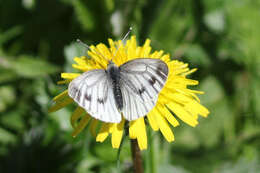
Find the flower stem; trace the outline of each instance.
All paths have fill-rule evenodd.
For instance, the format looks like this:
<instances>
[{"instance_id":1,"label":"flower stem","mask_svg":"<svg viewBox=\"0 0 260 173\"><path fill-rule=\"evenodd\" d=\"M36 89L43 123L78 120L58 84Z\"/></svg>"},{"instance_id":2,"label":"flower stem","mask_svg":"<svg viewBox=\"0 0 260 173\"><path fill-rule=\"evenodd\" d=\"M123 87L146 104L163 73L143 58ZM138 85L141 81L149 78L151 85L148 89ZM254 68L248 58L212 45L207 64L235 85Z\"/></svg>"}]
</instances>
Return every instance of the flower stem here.
<instances>
[{"instance_id":1,"label":"flower stem","mask_svg":"<svg viewBox=\"0 0 260 173\"><path fill-rule=\"evenodd\" d=\"M143 173L143 168L142 161L141 152L140 150L136 139L131 139L131 149L132 155L133 165L134 173Z\"/></svg>"}]
</instances>

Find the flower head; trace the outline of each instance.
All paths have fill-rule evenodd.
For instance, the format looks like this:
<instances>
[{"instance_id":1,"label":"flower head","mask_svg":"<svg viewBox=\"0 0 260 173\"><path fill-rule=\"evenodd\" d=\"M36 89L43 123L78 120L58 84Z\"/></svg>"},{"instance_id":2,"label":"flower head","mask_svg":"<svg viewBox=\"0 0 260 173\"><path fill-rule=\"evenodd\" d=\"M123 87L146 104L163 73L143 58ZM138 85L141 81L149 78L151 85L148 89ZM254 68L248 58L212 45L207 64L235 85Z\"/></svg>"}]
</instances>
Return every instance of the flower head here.
<instances>
[{"instance_id":1,"label":"flower head","mask_svg":"<svg viewBox=\"0 0 260 173\"><path fill-rule=\"evenodd\" d=\"M209 112L205 107L200 104L200 101L196 94L203 94L203 92L186 88L190 85L198 85L198 81L185 78L197 69L189 69L188 64L175 60L171 60L169 54L164 54L163 50L151 52L150 41L148 38L142 47L137 45L135 36L132 36L130 40L127 40L126 44L124 45L121 40L115 42L111 39L109 39L109 48L103 44L99 44L96 46L90 46L91 50L87 51L90 58L83 56L74 58L75 64L71 65L82 72L84 72L95 69L106 69L108 64L107 59L111 60L113 58L114 63L119 66L130 60L138 58L153 58L162 60L168 65L169 71L168 78L163 88L160 92L156 105L146 116L129 122L129 137L132 139L137 139L138 143L140 149L146 149L147 147L146 125L150 125L155 132L159 130L168 142L174 141L174 135L170 126L177 127L179 123L175 116L192 127L195 127L198 123L198 116L208 117ZM106 123L95 119L82 108L78 106L77 107L71 116L71 123L74 130L72 135L75 137L84 129L87 124L90 124L90 130L92 135L96 137L96 141L102 142L111 134L112 147L117 148L120 146L126 121L124 119L119 123ZM52 112L56 111L74 102L73 99L68 96L68 89L52 99L56 103L48 110ZM78 77L81 73L62 73L61 76L64 80L58 82L58 84L69 84L74 78ZM101 124L101 128L96 133L98 124ZM148 123L145 120L147 117Z\"/></svg>"}]
</instances>

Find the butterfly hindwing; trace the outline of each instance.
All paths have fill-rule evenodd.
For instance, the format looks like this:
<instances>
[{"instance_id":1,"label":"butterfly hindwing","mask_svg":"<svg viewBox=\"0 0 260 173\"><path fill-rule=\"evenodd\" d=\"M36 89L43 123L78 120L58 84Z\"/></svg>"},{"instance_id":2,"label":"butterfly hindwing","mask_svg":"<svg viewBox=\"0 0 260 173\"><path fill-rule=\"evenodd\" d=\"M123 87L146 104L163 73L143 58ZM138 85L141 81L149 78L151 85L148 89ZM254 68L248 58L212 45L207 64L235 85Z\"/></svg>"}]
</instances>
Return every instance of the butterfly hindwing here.
<instances>
[{"instance_id":1,"label":"butterfly hindwing","mask_svg":"<svg viewBox=\"0 0 260 173\"><path fill-rule=\"evenodd\" d=\"M158 59L144 58L140 58L133 60L129 61L119 67L120 68L121 82L121 88L123 100L124 107L122 111L125 118L130 121L145 116L155 105L157 101L159 93L164 86L168 76L168 66L162 61Z\"/></svg>"},{"instance_id":2,"label":"butterfly hindwing","mask_svg":"<svg viewBox=\"0 0 260 173\"><path fill-rule=\"evenodd\" d=\"M76 103L87 111L93 117L102 121L107 122L117 123L121 121L121 114L117 110L115 101L112 88L111 83L108 78L105 70L95 69L97 70L92 70L84 73L76 78L69 84L68 93L71 98L73 98Z\"/></svg>"}]
</instances>

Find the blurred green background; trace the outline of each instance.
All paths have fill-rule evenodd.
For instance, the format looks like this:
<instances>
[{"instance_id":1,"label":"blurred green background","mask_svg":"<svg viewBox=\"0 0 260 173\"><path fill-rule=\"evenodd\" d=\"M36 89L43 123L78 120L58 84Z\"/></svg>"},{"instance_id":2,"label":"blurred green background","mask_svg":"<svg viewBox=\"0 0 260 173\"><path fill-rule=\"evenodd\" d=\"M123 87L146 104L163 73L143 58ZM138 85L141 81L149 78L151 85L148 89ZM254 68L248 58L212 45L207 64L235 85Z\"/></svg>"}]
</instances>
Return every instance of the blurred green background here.
<instances>
[{"instance_id":1,"label":"blurred green background","mask_svg":"<svg viewBox=\"0 0 260 173\"><path fill-rule=\"evenodd\" d=\"M207 119L200 118L200 124L195 129L183 123L178 127L173 129L175 136L175 142L168 144L159 133L154 133L148 126L149 149L143 152L145 173L155 172L174 173L251 173L260 172L260 47L260 0L164 0L160 1L150 0L102 0L98 1L70 0L0 0L0 173L27 173L31 172L66 173L73 173L100 172L104 173L119 172L131 172L131 154L128 140L125 141L120 157L120 166L117 170L117 149L112 149L109 138L103 143L97 143L86 128L75 140L71 136L72 130L69 119L74 107L73 105L51 114L47 112L53 97L64 90L67 86L59 86L55 83L60 79L60 72L71 72L75 71L71 66L74 56L85 55L86 49L74 41L79 38L89 45L101 42L107 43L107 38L120 39L131 25L133 29L132 34L136 35L141 45L147 37L152 40L153 50L162 49L171 54L171 57L189 63L192 68L197 67L198 71L189 77L200 81L200 86L190 88L202 90L207 93L200 96L202 104L206 106L212 112Z\"/></svg>"}]
</instances>

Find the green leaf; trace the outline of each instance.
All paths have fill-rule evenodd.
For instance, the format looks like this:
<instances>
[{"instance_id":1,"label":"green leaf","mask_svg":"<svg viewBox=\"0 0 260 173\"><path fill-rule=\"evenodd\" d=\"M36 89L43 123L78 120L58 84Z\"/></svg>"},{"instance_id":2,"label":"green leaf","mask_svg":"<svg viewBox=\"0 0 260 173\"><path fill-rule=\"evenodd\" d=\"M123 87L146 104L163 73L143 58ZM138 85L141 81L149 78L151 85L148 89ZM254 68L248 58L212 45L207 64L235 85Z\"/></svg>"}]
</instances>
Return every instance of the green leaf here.
<instances>
[{"instance_id":1,"label":"green leaf","mask_svg":"<svg viewBox=\"0 0 260 173\"><path fill-rule=\"evenodd\" d=\"M180 148L184 149L182 150L191 151L195 150L200 147L201 142L199 138L194 129L194 128L185 125L174 129L176 141L174 141L174 146Z\"/></svg>"},{"instance_id":2,"label":"green leaf","mask_svg":"<svg viewBox=\"0 0 260 173\"><path fill-rule=\"evenodd\" d=\"M260 63L260 55L258 50L259 48L260 40L259 38L260 32L259 28L260 24L259 17L260 19L259 8L259 3L255 2L247 1L239 2L235 1L229 7L227 11L227 19L229 22L229 30L225 42L229 42L229 53L237 56L231 56L233 60L245 63L250 68L251 64Z\"/></svg>"},{"instance_id":3,"label":"green leaf","mask_svg":"<svg viewBox=\"0 0 260 173\"><path fill-rule=\"evenodd\" d=\"M14 88L9 86L4 86L0 87L0 112L3 112L8 106L9 105L13 103L14 103L14 102L16 98Z\"/></svg>"},{"instance_id":4,"label":"green leaf","mask_svg":"<svg viewBox=\"0 0 260 173\"><path fill-rule=\"evenodd\" d=\"M232 111L232 107L231 107L226 99L222 99L222 100L215 104L208 107L210 111L210 116L205 119L200 118L199 122L200 124L194 129L197 133L201 143L202 144L207 147L210 148L217 146L218 143L222 142L221 139L221 135L225 132L227 133L225 138L226 142L230 140L230 136L233 137L235 133L234 124L234 115Z\"/></svg>"},{"instance_id":5,"label":"green leaf","mask_svg":"<svg viewBox=\"0 0 260 173\"><path fill-rule=\"evenodd\" d=\"M1 75L0 76L0 84L4 83L3 84L13 81L15 81L18 77L18 76L13 70L9 69L0 69L0 74L3 74Z\"/></svg>"},{"instance_id":6,"label":"green leaf","mask_svg":"<svg viewBox=\"0 0 260 173\"><path fill-rule=\"evenodd\" d=\"M201 46L198 44L190 44L186 46L185 47L184 54L185 58L187 58L191 64L195 64L203 66L209 66L211 62L210 61L208 56Z\"/></svg>"},{"instance_id":7,"label":"green leaf","mask_svg":"<svg viewBox=\"0 0 260 173\"><path fill-rule=\"evenodd\" d=\"M100 160L97 158L89 154L89 155L87 156L83 159L82 159L76 169L77 171L77 173L91 173L91 168L92 168L97 165L102 164Z\"/></svg>"},{"instance_id":8,"label":"green leaf","mask_svg":"<svg viewBox=\"0 0 260 173\"><path fill-rule=\"evenodd\" d=\"M234 136L235 131L234 130L234 116L233 112L234 112L233 108L228 100L225 95L224 90L218 80L212 76L209 76L201 82L200 86L200 90L205 91L205 94L201 96L201 102L206 105L206 107L210 110L210 114L209 115L206 119L202 118L200 119L200 123L198 127L195 128L199 136L200 140L202 144L207 146L208 147L212 147L218 144L219 141L222 134L223 133L225 132L226 138L226 140L230 140L230 137ZM214 135L212 135L212 132L214 132Z\"/></svg>"},{"instance_id":9,"label":"green leaf","mask_svg":"<svg viewBox=\"0 0 260 173\"><path fill-rule=\"evenodd\" d=\"M253 107L255 111L256 115L260 121L260 97L259 99L260 95L260 81L256 79L252 81L252 87L251 85L252 91L252 101Z\"/></svg>"},{"instance_id":10,"label":"green leaf","mask_svg":"<svg viewBox=\"0 0 260 173\"><path fill-rule=\"evenodd\" d=\"M106 162L112 162L116 163L117 161L117 155L118 149L113 149L111 146L111 138L109 137L102 143L96 143L95 148L94 146L94 151L97 156L97 157ZM120 160L124 160L130 157L130 153L129 140L126 138L120 154ZM108 156L110 157L107 157Z\"/></svg>"},{"instance_id":11,"label":"green leaf","mask_svg":"<svg viewBox=\"0 0 260 173\"><path fill-rule=\"evenodd\" d=\"M92 31L95 27L95 19L93 14L90 10L83 2L84 1L78 0L74 1L72 2L74 3L72 3L74 7L76 14L76 18L77 16L78 20L82 26L85 31Z\"/></svg>"},{"instance_id":12,"label":"green leaf","mask_svg":"<svg viewBox=\"0 0 260 173\"><path fill-rule=\"evenodd\" d=\"M5 124L5 126L16 130L18 131L22 131L23 127L24 129L25 123L23 121L22 117L20 112L22 111L19 110L15 110L13 111L4 113L4 114L0 119L1 123Z\"/></svg>"},{"instance_id":13,"label":"green leaf","mask_svg":"<svg viewBox=\"0 0 260 173\"><path fill-rule=\"evenodd\" d=\"M183 1L181 4L177 1L158 1L159 8L155 15L153 10L150 15L146 17L154 16L151 21L143 21L150 25L149 30L148 36L151 38L153 47L157 47L157 49L162 49L165 51L173 51L177 48L181 46L183 41L192 41L193 36L190 39L189 35L193 35L194 35L194 31L192 27L192 23L191 2L189 1Z\"/></svg>"},{"instance_id":14,"label":"green leaf","mask_svg":"<svg viewBox=\"0 0 260 173\"><path fill-rule=\"evenodd\" d=\"M114 9L115 5L115 1L113 0L104 0L105 5L107 10L110 11L112 11Z\"/></svg>"},{"instance_id":15,"label":"green leaf","mask_svg":"<svg viewBox=\"0 0 260 173\"><path fill-rule=\"evenodd\" d=\"M117 149L113 149L111 148L110 139L108 141L108 139L102 143L97 144L95 148L95 151L98 157L103 160L105 161L112 162L116 162L117 156ZM108 156L110 157L107 157Z\"/></svg>"},{"instance_id":16,"label":"green leaf","mask_svg":"<svg viewBox=\"0 0 260 173\"><path fill-rule=\"evenodd\" d=\"M260 162L257 156L253 159L240 158L236 163L226 163L220 168L218 172L221 173L255 173L259 172L260 168Z\"/></svg>"},{"instance_id":17,"label":"green leaf","mask_svg":"<svg viewBox=\"0 0 260 173\"><path fill-rule=\"evenodd\" d=\"M207 105L212 105L222 100L225 96L224 90L219 81L213 76L209 76L203 80L200 84L199 89L200 90L205 92L206 93L200 96L201 102Z\"/></svg>"},{"instance_id":18,"label":"green leaf","mask_svg":"<svg viewBox=\"0 0 260 173\"><path fill-rule=\"evenodd\" d=\"M15 26L11 28L5 32L3 33L0 32L1 37L0 38L0 46L1 46L8 41L16 37L22 33L23 31L23 27L21 26Z\"/></svg>"},{"instance_id":19,"label":"green leaf","mask_svg":"<svg viewBox=\"0 0 260 173\"><path fill-rule=\"evenodd\" d=\"M18 76L29 78L33 78L42 76L57 72L59 68L47 62L37 58L28 56L22 56L14 60L15 59L8 60L9 62L9 68L13 70Z\"/></svg>"},{"instance_id":20,"label":"green leaf","mask_svg":"<svg viewBox=\"0 0 260 173\"><path fill-rule=\"evenodd\" d=\"M0 127L0 142L3 143L14 143L16 140L16 136L8 131Z\"/></svg>"},{"instance_id":21,"label":"green leaf","mask_svg":"<svg viewBox=\"0 0 260 173\"><path fill-rule=\"evenodd\" d=\"M214 11L220 9L226 9L224 8L228 5L232 5L232 1L233 2L232 0L230 4L230 1L222 0L209 0L211 1L204 0L203 2L204 8L205 6L205 11L207 12Z\"/></svg>"},{"instance_id":22,"label":"green leaf","mask_svg":"<svg viewBox=\"0 0 260 173\"><path fill-rule=\"evenodd\" d=\"M175 166L168 164L160 164L158 170L159 173L190 173L190 171L188 171L183 168L179 166Z\"/></svg>"}]
</instances>

